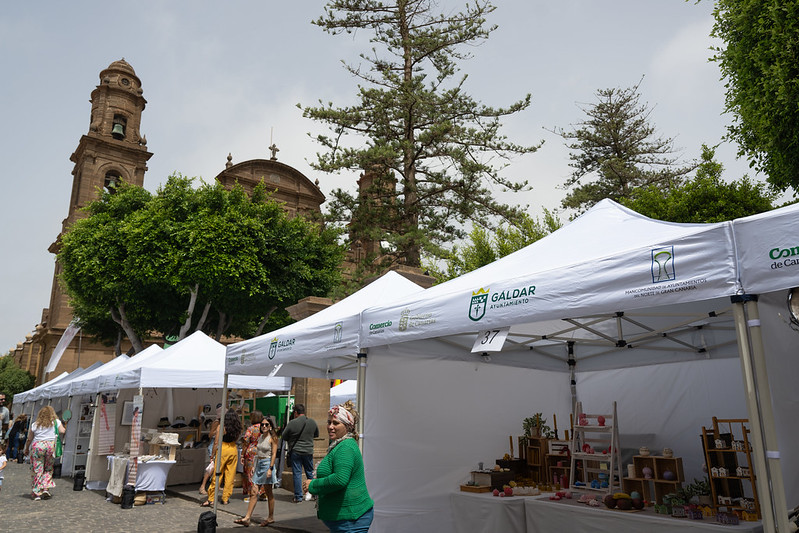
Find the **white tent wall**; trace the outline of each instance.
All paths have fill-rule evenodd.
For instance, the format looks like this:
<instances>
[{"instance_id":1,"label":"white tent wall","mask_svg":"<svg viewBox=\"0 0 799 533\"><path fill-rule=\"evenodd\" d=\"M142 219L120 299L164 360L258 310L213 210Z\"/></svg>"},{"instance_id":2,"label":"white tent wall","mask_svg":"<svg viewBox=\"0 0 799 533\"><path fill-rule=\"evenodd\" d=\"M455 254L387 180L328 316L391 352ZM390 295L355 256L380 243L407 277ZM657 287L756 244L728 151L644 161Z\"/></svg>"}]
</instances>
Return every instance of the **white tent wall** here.
<instances>
[{"instance_id":1,"label":"white tent wall","mask_svg":"<svg viewBox=\"0 0 799 533\"><path fill-rule=\"evenodd\" d=\"M636 449L645 444L657 455L665 447L671 448L675 455L682 458L686 482L703 478L704 455L701 443L702 426L711 427L712 417L742 419L747 417L740 361L732 359L723 359L656 365L626 369L577 373L578 398L587 412L608 412L613 401L617 402L621 447Z\"/></svg>"},{"instance_id":2,"label":"white tent wall","mask_svg":"<svg viewBox=\"0 0 799 533\"><path fill-rule=\"evenodd\" d=\"M560 437L568 421L570 394L567 374L486 364L477 358L471 362L458 362L424 358L417 350L398 345L370 349L366 374L366 400L363 450L368 488L375 503L376 518L371 530L375 533L421 531L451 532L453 527L449 509L449 494L469 478L480 461L489 466L510 451L508 436L522 435L522 420L540 411L551 422L552 414L558 414ZM519 454L514 441L514 454Z\"/></svg>"}]
</instances>

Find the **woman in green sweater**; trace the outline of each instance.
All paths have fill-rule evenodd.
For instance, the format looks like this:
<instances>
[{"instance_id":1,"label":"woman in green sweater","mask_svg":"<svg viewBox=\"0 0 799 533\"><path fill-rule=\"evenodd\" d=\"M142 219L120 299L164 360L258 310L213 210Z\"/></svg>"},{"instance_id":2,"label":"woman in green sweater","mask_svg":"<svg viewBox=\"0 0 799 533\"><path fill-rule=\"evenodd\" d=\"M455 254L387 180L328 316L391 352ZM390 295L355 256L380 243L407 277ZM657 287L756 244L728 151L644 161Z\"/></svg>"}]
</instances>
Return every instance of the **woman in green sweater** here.
<instances>
[{"instance_id":1,"label":"woman in green sweater","mask_svg":"<svg viewBox=\"0 0 799 533\"><path fill-rule=\"evenodd\" d=\"M356 424L357 420L357 412L349 401L344 404L335 406L328 413L327 429L330 440L327 454L317 467L315 479L303 481L303 489L318 497L317 515L333 533L367 533L372 523L374 501L370 498L365 481L363 461L357 442Z\"/></svg>"}]
</instances>

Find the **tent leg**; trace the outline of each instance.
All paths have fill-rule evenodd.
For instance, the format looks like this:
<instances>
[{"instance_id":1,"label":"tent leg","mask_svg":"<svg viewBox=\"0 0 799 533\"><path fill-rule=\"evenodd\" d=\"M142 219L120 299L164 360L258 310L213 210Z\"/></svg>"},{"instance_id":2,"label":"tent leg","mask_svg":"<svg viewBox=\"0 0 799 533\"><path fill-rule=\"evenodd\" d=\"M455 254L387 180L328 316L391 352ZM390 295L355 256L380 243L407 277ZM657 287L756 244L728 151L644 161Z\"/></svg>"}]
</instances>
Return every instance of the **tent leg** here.
<instances>
[{"instance_id":1,"label":"tent leg","mask_svg":"<svg viewBox=\"0 0 799 533\"><path fill-rule=\"evenodd\" d=\"M213 512L216 516L218 507L218 502L221 498L221 494L222 488L220 487L221 471L221 458L222 438L227 407L228 383L228 374L225 372L224 377L222 401L218 431L215 441L217 448L214 467L214 485L215 489L214 493Z\"/></svg>"},{"instance_id":2,"label":"tent leg","mask_svg":"<svg viewBox=\"0 0 799 533\"><path fill-rule=\"evenodd\" d=\"M735 323L745 388L752 438L758 496L761 504L764 531L789 532L788 513L777 441L769 386L756 296L744 295L732 298Z\"/></svg>"},{"instance_id":3,"label":"tent leg","mask_svg":"<svg viewBox=\"0 0 799 533\"><path fill-rule=\"evenodd\" d=\"M359 436L358 443L362 454L363 452L364 414L365 400L365 386L367 362L367 352L360 352L357 356L358 363L357 372L357 382L356 407L359 414L358 426L356 429Z\"/></svg>"}]
</instances>

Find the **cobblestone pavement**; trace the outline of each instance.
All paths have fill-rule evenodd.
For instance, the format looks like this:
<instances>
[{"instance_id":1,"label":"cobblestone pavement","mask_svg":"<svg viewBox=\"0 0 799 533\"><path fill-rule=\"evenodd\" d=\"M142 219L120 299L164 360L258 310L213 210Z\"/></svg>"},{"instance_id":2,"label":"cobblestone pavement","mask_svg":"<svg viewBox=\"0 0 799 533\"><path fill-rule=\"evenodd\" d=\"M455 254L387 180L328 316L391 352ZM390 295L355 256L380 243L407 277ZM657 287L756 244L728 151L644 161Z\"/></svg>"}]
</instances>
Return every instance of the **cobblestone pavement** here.
<instances>
[{"instance_id":1,"label":"cobblestone pavement","mask_svg":"<svg viewBox=\"0 0 799 533\"><path fill-rule=\"evenodd\" d=\"M81 533L129 532L134 533L179 533L196 531L200 514L208 509L200 507L199 484L167 488L166 504L135 505L132 509L122 509L120 505L106 501L105 491L73 491L73 480L69 478L56 479L56 488L51 491L53 497L49 500L33 501L30 496L30 465L9 462L4 471L4 479L0 493L0 531L15 531ZM276 489L275 525L267 528L256 527L266 510L266 502L258 502L254 515L253 525L246 529L233 524L233 520L243 515L247 510L240 488L235 490L229 504L218 507L217 532L252 531L295 533L324 533L329 530L316 517L313 502L291 503L292 495L284 489Z\"/></svg>"}]
</instances>

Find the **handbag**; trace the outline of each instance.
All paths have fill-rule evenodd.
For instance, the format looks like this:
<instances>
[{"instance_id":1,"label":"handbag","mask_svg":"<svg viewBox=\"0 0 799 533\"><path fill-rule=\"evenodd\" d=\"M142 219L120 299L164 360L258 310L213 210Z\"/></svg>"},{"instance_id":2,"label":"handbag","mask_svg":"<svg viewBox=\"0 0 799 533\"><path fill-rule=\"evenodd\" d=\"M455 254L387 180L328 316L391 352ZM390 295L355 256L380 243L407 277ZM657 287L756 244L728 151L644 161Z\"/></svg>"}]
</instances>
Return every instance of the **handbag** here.
<instances>
[{"instance_id":1,"label":"handbag","mask_svg":"<svg viewBox=\"0 0 799 533\"><path fill-rule=\"evenodd\" d=\"M63 453L62 445L61 440L59 436L58 429L58 424L57 420L54 424L56 438L55 441L55 457L61 457Z\"/></svg>"}]
</instances>

